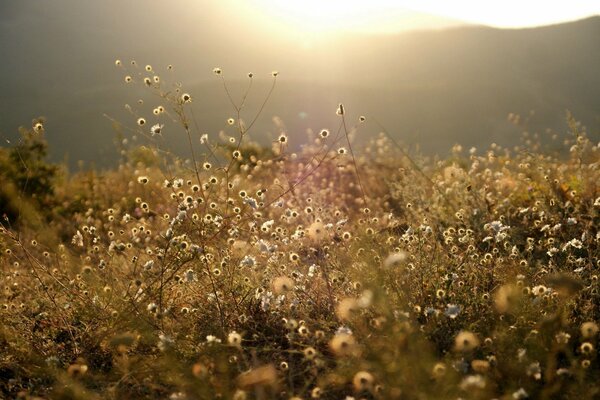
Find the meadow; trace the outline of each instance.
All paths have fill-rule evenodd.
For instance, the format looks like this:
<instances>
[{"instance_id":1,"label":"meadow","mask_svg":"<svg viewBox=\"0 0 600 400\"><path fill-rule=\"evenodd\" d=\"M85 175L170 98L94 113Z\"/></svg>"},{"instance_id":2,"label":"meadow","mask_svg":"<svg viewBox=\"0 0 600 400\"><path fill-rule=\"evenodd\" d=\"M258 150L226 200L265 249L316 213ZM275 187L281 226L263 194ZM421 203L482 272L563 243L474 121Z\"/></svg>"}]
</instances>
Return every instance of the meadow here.
<instances>
[{"instance_id":1,"label":"meadow","mask_svg":"<svg viewBox=\"0 0 600 400\"><path fill-rule=\"evenodd\" d=\"M362 125L377 122L338 105L338 125L307 132L302 148L291 148L284 125L270 146L251 141L253 123L268 114L269 91L259 109L247 110L244 103L255 76L249 73L246 93L239 99L232 95L222 70L213 70L231 101L231 116L219 134L204 134L189 108L195 99L180 83L170 83L151 67L116 61L116 68L122 68L124 83L147 88L147 98L127 107L132 118L114 122L121 161L114 169L70 171L47 160L45 119L39 118L21 130L21 142L0 148L0 283L0 398L115 399L523 399L596 398L600 396L598 345L600 310L600 144L592 142L585 127L568 114L569 132L552 137L526 132L516 146L463 149L458 143L445 158L422 155L397 142L383 126L378 136L357 144ZM171 141L187 141L189 154L179 156L166 150ZM278 74L273 71L271 90L276 90ZM560 152L547 150L550 142L563 148Z\"/></svg>"}]
</instances>

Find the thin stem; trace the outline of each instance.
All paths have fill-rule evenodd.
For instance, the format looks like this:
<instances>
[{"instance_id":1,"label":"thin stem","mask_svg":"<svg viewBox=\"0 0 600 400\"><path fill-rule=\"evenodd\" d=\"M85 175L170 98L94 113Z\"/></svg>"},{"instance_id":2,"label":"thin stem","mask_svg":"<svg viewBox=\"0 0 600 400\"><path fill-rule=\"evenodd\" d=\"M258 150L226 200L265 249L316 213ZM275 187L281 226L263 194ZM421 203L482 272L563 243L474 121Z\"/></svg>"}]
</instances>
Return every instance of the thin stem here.
<instances>
[{"instance_id":1,"label":"thin stem","mask_svg":"<svg viewBox=\"0 0 600 400\"><path fill-rule=\"evenodd\" d=\"M349 136L343 111L341 115L345 135L353 162L356 176L362 194L364 205L367 206L367 201L365 192L361 181L355 156L352 147Z\"/></svg>"}]
</instances>

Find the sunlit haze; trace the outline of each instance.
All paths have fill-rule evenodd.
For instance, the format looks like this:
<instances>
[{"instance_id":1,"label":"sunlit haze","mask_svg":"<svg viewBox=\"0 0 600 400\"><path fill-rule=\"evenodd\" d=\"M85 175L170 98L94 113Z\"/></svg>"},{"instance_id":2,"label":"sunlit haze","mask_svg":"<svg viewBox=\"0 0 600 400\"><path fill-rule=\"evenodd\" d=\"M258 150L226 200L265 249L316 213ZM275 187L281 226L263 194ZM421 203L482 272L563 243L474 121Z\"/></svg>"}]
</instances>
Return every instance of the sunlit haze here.
<instances>
[{"instance_id":1,"label":"sunlit haze","mask_svg":"<svg viewBox=\"0 0 600 400\"><path fill-rule=\"evenodd\" d=\"M463 23L490 25L496 27L526 27L563 22L600 13L600 2L588 1L555 2L527 1L484 1L477 2L468 0L450 1L422 0L330 0L326 1L318 0L290 1L270 0L243 0L256 11L280 22L288 29L295 29L306 33L315 32L357 31L364 32L396 32L416 28L436 28L455 25Z\"/></svg>"}]
</instances>

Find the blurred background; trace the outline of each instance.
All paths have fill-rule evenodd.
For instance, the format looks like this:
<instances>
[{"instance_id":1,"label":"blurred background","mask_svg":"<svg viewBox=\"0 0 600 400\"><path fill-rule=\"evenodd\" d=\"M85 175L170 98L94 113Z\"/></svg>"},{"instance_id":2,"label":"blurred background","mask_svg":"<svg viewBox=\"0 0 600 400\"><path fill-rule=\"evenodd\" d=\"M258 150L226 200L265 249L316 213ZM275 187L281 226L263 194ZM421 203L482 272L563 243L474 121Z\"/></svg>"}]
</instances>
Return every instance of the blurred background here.
<instances>
[{"instance_id":1,"label":"blurred background","mask_svg":"<svg viewBox=\"0 0 600 400\"><path fill-rule=\"evenodd\" d=\"M504 145L517 144L522 131L538 132L543 139L566 134L566 109L589 128L591 139L600 140L600 3L596 1L548 2L391 1L387 0L355 1L199 0L195 1L117 0L87 1L75 0L1 0L0 11L0 140L17 141L19 125L30 127L32 118L44 115L52 159L75 165L80 160L100 168L113 166L118 157L113 126L106 114L134 128L136 118L124 109L129 104L153 124L152 109L162 102L140 85L145 64L151 64L164 83L179 82L193 97L192 110L201 132L216 138L234 112L213 67L221 67L234 96L241 96L248 82L247 73L254 72L255 80L243 118L250 121L271 86L271 70L280 71L274 93L250 134L253 140L268 144L284 126L293 146L306 142L306 130L337 129L335 110L339 101L345 104L349 118L368 117L356 140L371 137L379 132L378 120L398 141L427 153L446 155L453 144L482 147L494 142ZM163 133L165 144L177 152L186 149L185 137L166 121ZM511 113L521 115L518 127L506 117ZM124 83L128 73L138 82L134 86ZM130 60L136 60L140 70L131 69ZM125 68L116 68L115 59L122 60Z\"/></svg>"}]
</instances>

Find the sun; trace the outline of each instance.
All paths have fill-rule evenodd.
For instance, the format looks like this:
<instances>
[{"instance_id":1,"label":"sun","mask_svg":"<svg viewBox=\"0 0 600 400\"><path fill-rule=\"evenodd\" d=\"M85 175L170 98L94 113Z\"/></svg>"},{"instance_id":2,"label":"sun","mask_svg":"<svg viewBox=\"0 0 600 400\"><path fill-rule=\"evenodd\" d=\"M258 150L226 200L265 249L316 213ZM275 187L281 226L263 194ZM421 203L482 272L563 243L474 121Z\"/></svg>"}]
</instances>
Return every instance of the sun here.
<instances>
[{"instance_id":1,"label":"sun","mask_svg":"<svg viewBox=\"0 0 600 400\"><path fill-rule=\"evenodd\" d=\"M386 24L394 22L388 13L393 12L398 14L398 8L394 6L394 0L372 0L368 1L340 0L313 0L291 1L269 0L250 0L257 7L272 18L292 28L308 33L315 33L349 31L363 31L376 30L377 27L385 29Z\"/></svg>"}]
</instances>

